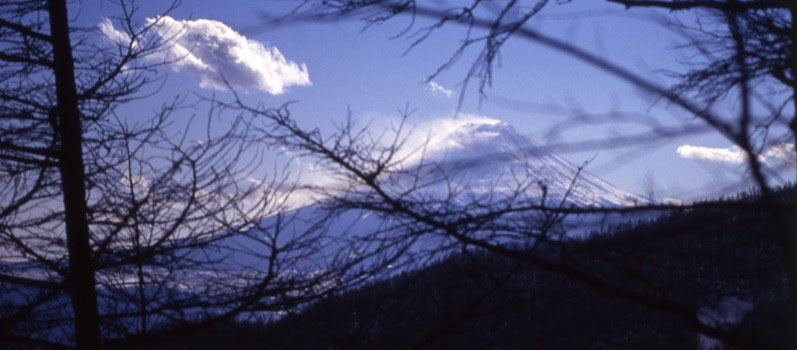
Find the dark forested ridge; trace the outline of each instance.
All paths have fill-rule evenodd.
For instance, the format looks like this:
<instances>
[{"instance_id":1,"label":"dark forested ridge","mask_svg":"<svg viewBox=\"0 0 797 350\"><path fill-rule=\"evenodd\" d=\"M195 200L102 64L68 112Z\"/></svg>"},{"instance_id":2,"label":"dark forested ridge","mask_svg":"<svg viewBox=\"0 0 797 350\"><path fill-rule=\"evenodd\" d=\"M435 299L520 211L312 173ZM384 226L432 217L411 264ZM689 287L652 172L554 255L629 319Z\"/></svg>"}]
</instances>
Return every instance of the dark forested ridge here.
<instances>
[{"instance_id":1,"label":"dark forested ridge","mask_svg":"<svg viewBox=\"0 0 797 350\"><path fill-rule=\"evenodd\" d=\"M567 349L692 349L699 348L699 336L679 317L620 298L606 295L560 274L545 271L531 264L478 251L464 251L447 257L420 270L404 273L316 303L302 312L268 324L237 323L221 325L213 329L159 343L157 348L316 349L453 348L461 349L514 348ZM707 208L676 211L656 219L623 224L608 232L595 233L587 239L568 242L565 248L573 264L615 283L673 300L693 308L716 308L723 298L732 297L753 305L737 325L728 325L733 331L769 348L786 348L788 339L787 279L783 269L782 256L769 219L763 211L735 209L727 203L751 202L756 194L744 193L732 198L714 201L720 205ZM793 190L779 191L786 200Z\"/></svg>"}]
</instances>

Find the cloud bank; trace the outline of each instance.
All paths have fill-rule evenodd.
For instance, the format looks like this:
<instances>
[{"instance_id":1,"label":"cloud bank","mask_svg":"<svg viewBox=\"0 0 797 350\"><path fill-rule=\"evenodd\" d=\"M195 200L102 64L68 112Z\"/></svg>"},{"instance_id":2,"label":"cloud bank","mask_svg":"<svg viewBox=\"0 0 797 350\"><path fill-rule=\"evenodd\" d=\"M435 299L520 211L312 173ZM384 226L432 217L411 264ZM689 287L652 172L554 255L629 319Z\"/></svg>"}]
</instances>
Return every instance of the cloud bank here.
<instances>
[{"instance_id":1,"label":"cloud bank","mask_svg":"<svg viewBox=\"0 0 797 350\"><path fill-rule=\"evenodd\" d=\"M742 164L747 161L748 156L742 149L735 145L727 148L718 148L687 145L680 145L676 151L679 156L689 159L696 159L716 162L730 164ZM770 147L757 157L761 161L766 161L769 159L774 159L789 164L795 164L795 154L794 145L786 143L781 143Z\"/></svg>"},{"instance_id":2,"label":"cloud bank","mask_svg":"<svg viewBox=\"0 0 797 350\"><path fill-rule=\"evenodd\" d=\"M446 98L450 98L454 96L455 92L452 90L446 88L439 84L434 81L429 81L426 86L426 90L430 91L434 96L445 96Z\"/></svg>"},{"instance_id":3,"label":"cloud bank","mask_svg":"<svg viewBox=\"0 0 797 350\"><path fill-rule=\"evenodd\" d=\"M791 165L797 165L797 154L795 154L795 148L793 144L783 143L772 146L764 153L764 156L777 159L786 164Z\"/></svg>"},{"instance_id":4,"label":"cloud bank","mask_svg":"<svg viewBox=\"0 0 797 350\"><path fill-rule=\"evenodd\" d=\"M98 25L99 30L105 38L115 44L120 45L126 46L130 41L130 36L126 33L116 29L110 19L104 18ZM134 48L138 46L136 41L134 44Z\"/></svg>"},{"instance_id":5,"label":"cloud bank","mask_svg":"<svg viewBox=\"0 0 797 350\"><path fill-rule=\"evenodd\" d=\"M146 25L153 25L154 36L168 44L163 52L149 56L149 59L165 61L173 70L190 72L200 77L200 87L212 89L226 89L225 80L232 87L237 89L262 91L275 95L283 94L288 86L311 86L307 65L290 61L275 47L247 38L221 22L207 19L187 20L178 20L167 16L146 19ZM99 24L99 29L108 40L117 44L126 44L129 40L129 35L116 29L110 21L106 19Z\"/></svg>"},{"instance_id":6,"label":"cloud bank","mask_svg":"<svg viewBox=\"0 0 797 350\"><path fill-rule=\"evenodd\" d=\"M403 165L408 166L414 165L424 157L439 154L462 146L454 136L459 131L465 126L470 124L475 126L484 125L495 125L501 123L501 120L490 117L473 114L461 114L457 117L444 117L431 119L411 126L411 132L407 134L406 139L403 144L404 146L398 153L396 158L404 160ZM482 133L474 136L480 136L489 137L495 135L485 135Z\"/></svg>"},{"instance_id":7,"label":"cloud bank","mask_svg":"<svg viewBox=\"0 0 797 350\"><path fill-rule=\"evenodd\" d=\"M685 145L681 145L676 150L677 154L683 158L704 160L722 163L735 164L743 164L747 159L747 155L736 145L726 148L716 148L699 146Z\"/></svg>"}]
</instances>

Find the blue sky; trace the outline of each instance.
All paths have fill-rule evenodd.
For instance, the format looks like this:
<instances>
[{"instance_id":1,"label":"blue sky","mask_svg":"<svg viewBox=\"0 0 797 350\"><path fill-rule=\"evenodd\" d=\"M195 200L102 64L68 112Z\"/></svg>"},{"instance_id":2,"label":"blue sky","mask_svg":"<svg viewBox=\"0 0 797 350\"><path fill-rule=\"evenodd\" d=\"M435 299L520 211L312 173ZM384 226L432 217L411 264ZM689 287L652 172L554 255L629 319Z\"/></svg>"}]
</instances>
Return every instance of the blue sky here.
<instances>
[{"instance_id":1,"label":"blue sky","mask_svg":"<svg viewBox=\"0 0 797 350\"><path fill-rule=\"evenodd\" d=\"M241 85L246 100L276 106L288 101L296 101L291 114L303 125L328 129L333 121L345 118L349 107L358 121L378 121L396 117L396 111L407 105L417 109L410 122L421 124L427 121L454 116L460 91L459 87L475 51L468 52L454 67L434 79L435 87L425 83L425 79L452 54L463 34L463 28L446 27L405 55L411 41L405 38L390 39L406 26L408 19L403 18L363 31L363 24L357 21L272 27L262 20L263 14L284 14L295 6L296 1L256 1L186 2L169 15L173 21L213 20L270 51L276 47L293 70L283 70L281 78L274 78L267 69L260 80L244 78ZM632 124L599 125L570 129L558 139L547 138L550 128L571 116L574 109L600 114L629 113L670 123L679 123L690 118L653 101L630 86L579 61L535 44L514 38L506 45L486 100L480 100L473 85L465 96L462 112L500 119L512 125L525 136L542 143L560 144L616 135L637 130ZM734 151L694 148L677 150L682 145L718 148L730 148L731 142L709 133L652 144L640 144L630 148L571 151L560 153L576 164L598 155L588 170L623 189L642 194L652 192L657 198L674 197L689 199L727 191L727 185L738 184L744 168L732 161L710 161ZM651 21L651 11L629 11L600 2L575 2L562 5L552 3L530 25L548 34L575 44L625 66L661 84L670 82L659 70L683 70L674 47L680 40L673 33ZM127 111L148 110L177 94L196 92L223 97L226 93L203 84L200 70L186 65L177 70L169 70L166 85L156 96L124 106ZM77 2L72 7L80 6L79 24L96 27L119 10L109 2ZM145 2L138 16L142 23L164 9L158 2ZM278 87L266 87L275 79L286 84Z\"/></svg>"}]
</instances>

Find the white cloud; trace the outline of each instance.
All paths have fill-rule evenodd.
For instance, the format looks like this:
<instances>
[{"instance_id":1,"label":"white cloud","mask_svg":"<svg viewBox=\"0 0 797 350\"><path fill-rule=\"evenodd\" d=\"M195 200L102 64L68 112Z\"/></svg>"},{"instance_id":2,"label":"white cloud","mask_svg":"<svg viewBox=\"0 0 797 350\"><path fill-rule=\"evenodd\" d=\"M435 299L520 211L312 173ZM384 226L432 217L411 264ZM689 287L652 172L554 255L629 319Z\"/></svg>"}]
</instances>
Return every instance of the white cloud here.
<instances>
[{"instance_id":1,"label":"white cloud","mask_svg":"<svg viewBox=\"0 0 797 350\"><path fill-rule=\"evenodd\" d=\"M797 154L795 154L795 145L786 143L781 143L770 147L764 154L767 158L768 157L774 158L786 164L793 165L797 165Z\"/></svg>"},{"instance_id":2,"label":"white cloud","mask_svg":"<svg viewBox=\"0 0 797 350\"><path fill-rule=\"evenodd\" d=\"M246 90L259 90L275 95L283 94L286 88L293 85L302 86L312 85L306 65L287 60L281 52L275 47L247 38L221 22L207 19L187 20L177 20L168 16L147 19L146 24L153 25L153 30L158 39L169 44L165 51L157 55L150 55L149 59L164 60L173 70L190 72L201 76L200 88L225 89L224 79L234 88ZM110 20L104 19L99 25L100 30L106 38L117 44L125 43L130 39L127 34L114 28Z\"/></svg>"},{"instance_id":3,"label":"white cloud","mask_svg":"<svg viewBox=\"0 0 797 350\"><path fill-rule=\"evenodd\" d=\"M673 197L666 197L661 200L661 203L667 205L671 205L678 206L686 204L682 199Z\"/></svg>"},{"instance_id":4,"label":"white cloud","mask_svg":"<svg viewBox=\"0 0 797 350\"><path fill-rule=\"evenodd\" d=\"M677 154L684 158L705 160L723 163L736 164L743 164L747 159L747 155L736 145L726 148L716 148L699 146L685 145L681 145L676 150Z\"/></svg>"},{"instance_id":5,"label":"white cloud","mask_svg":"<svg viewBox=\"0 0 797 350\"><path fill-rule=\"evenodd\" d=\"M131 174L130 171L125 171L125 172L120 180L123 186L128 187L132 187L134 191L138 194L144 194L150 190L150 182L147 178L140 174Z\"/></svg>"},{"instance_id":6,"label":"white cloud","mask_svg":"<svg viewBox=\"0 0 797 350\"><path fill-rule=\"evenodd\" d=\"M691 159L697 159L717 162L731 164L741 164L748 160L748 155L739 147L735 145L725 148L718 148L687 145L681 145L676 150L677 154L684 158ZM795 152L793 144L781 143L770 147L760 155L758 155L758 159L763 162L769 159L775 159L788 164L795 164Z\"/></svg>"},{"instance_id":7,"label":"white cloud","mask_svg":"<svg viewBox=\"0 0 797 350\"><path fill-rule=\"evenodd\" d=\"M462 146L454 136L456 132L461 131L464 125L495 125L501 123L499 119L473 114L460 114L458 117L438 118L421 123L412 126L411 132L407 136L404 146L399 152L397 158L404 160L404 164L408 166L413 165L423 157L441 153ZM473 135L477 137L482 136L486 137L495 136L483 134Z\"/></svg>"},{"instance_id":8,"label":"white cloud","mask_svg":"<svg viewBox=\"0 0 797 350\"><path fill-rule=\"evenodd\" d=\"M471 130L483 125L495 125L503 122L497 119L473 114L461 114L456 117L448 117L436 118L408 125L406 131L406 138L394 158L394 169L406 169L418 165L422 158L439 155L463 146L457 136L462 131L463 127L469 126ZM350 184L346 178L341 177L312 161L304 161L300 158L293 158L294 163L298 168L300 186L294 189L286 203L287 207L294 208L313 203L323 198L325 194L320 192L332 193L349 189ZM379 135L385 128L390 129L390 124L398 121L387 117L372 125L373 135ZM479 138L496 136L488 131L474 132L469 136ZM386 143L392 141L392 135L379 138ZM291 157L302 157L289 153L283 153Z\"/></svg>"},{"instance_id":9,"label":"white cloud","mask_svg":"<svg viewBox=\"0 0 797 350\"><path fill-rule=\"evenodd\" d=\"M115 28L111 20L107 18L100 21L98 26L100 30L104 37L115 44L119 45L126 46L130 43L130 35ZM134 42L134 47L137 46L137 42Z\"/></svg>"},{"instance_id":10,"label":"white cloud","mask_svg":"<svg viewBox=\"0 0 797 350\"><path fill-rule=\"evenodd\" d=\"M434 81L429 81L426 86L426 90L431 91L432 95L437 96L444 96L450 98L454 96L455 92L452 90L446 88L439 84Z\"/></svg>"}]
</instances>

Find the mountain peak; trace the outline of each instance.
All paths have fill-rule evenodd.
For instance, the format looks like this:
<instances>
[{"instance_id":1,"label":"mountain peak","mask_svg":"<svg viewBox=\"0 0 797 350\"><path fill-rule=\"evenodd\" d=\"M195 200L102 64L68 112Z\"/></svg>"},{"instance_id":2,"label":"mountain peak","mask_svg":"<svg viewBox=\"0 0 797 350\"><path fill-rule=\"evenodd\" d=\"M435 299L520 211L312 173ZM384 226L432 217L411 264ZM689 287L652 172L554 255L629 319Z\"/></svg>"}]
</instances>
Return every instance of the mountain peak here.
<instances>
[{"instance_id":1,"label":"mountain peak","mask_svg":"<svg viewBox=\"0 0 797 350\"><path fill-rule=\"evenodd\" d=\"M579 171L578 167L552 152L547 148L524 137L511 125L497 119L469 116L460 120L448 121L446 125L432 131L438 133L430 139L434 146L428 152L428 164L435 163L449 177L459 185L472 190L497 192L514 190L518 181L538 183L537 193L527 194L532 197L542 195L542 185L548 197L552 200L560 200L567 194L567 202L573 205L584 206L628 206L646 202L645 198L622 190L585 171Z\"/></svg>"}]
</instances>

